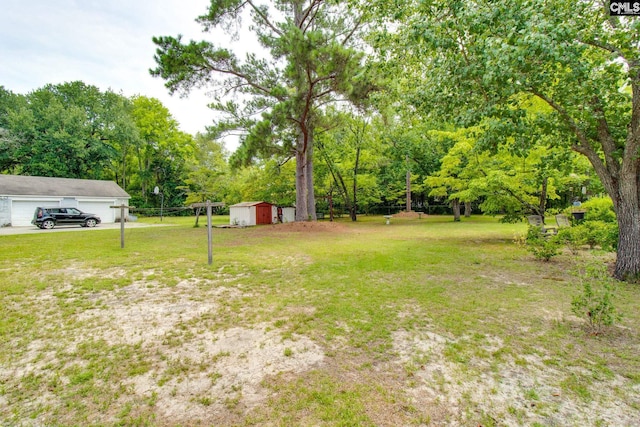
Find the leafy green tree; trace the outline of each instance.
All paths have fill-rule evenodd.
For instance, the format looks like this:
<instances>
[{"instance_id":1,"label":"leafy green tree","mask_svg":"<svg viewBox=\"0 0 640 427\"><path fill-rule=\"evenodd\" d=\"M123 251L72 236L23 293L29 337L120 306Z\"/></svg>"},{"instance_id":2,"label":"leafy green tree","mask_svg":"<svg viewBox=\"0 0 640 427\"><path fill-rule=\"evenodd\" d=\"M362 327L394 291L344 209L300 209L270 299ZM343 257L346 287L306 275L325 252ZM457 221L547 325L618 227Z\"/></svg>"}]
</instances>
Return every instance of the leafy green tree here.
<instances>
[{"instance_id":1,"label":"leafy green tree","mask_svg":"<svg viewBox=\"0 0 640 427\"><path fill-rule=\"evenodd\" d=\"M454 221L460 221L460 202L469 203L477 201L482 195L471 191L470 181L482 174L480 169L474 166L479 166L477 158L474 154L474 139L468 135L468 131L464 129L450 132L442 131L431 131L430 135L435 139L457 141L442 159L439 171L427 177L424 182L430 189L429 196L450 200L453 206Z\"/></svg>"},{"instance_id":2,"label":"leafy green tree","mask_svg":"<svg viewBox=\"0 0 640 427\"><path fill-rule=\"evenodd\" d=\"M432 0L424 2L399 2L401 7L388 16L402 21L404 25L383 35L387 41L392 39L420 58L422 65L416 76L421 83L414 93L415 106L464 127L484 122L488 138L483 142L490 145L512 138L525 149L537 136L552 135L556 143L583 155L588 159L614 204L620 232L614 276L622 279L640 276L640 170L640 162L637 154L640 148L640 72L640 25L636 19L610 17L603 3L598 1L530 0L491 1L487 0ZM527 115L525 102L531 95L549 105L549 112L532 117ZM370 9L390 12L385 2L374 2Z\"/></svg>"},{"instance_id":3,"label":"leafy green tree","mask_svg":"<svg viewBox=\"0 0 640 427\"><path fill-rule=\"evenodd\" d=\"M17 110L22 106L26 105L26 101L24 100L24 96L14 94L0 85L0 173L14 173L14 168L19 165L20 161L18 157L19 150L22 143L19 138L10 128L9 115L11 110Z\"/></svg>"},{"instance_id":4,"label":"leafy green tree","mask_svg":"<svg viewBox=\"0 0 640 427\"><path fill-rule=\"evenodd\" d=\"M228 153L223 142L218 141L209 134L204 134L198 133L195 137L196 152L194 157L190 159L188 166L188 178L185 180L187 193L186 204L197 203L201 203L208 200L216 202L226 201L228 190L231 184L231 172L227 161Z\"/></svg>"},{"instance_id":5,"label":"leafy green tree","mask_svg":"<svg viewBox=\"0 0 640 427\"><path fill-rule=\"evenodd\" d=\"M443 158L440 170L426 179L426 183L431 189L430 195L447 198L451 201L478 202L484 213L494 214L505 213L504 221L519 221L525 215L533 213L544 217L549 201L560 199L560 191L571 182L567 177L578 177L577 173L581 172L582 165L576 161L575 156L563 150L538 144L524 152L513 151L507 143L496 150L483 150L477 139L478 129L462 129L453 132L433 131L430 134L457 141Z\"/></svg>"},{"instance_id":6,"label":"leafy green tree","mask_svg":"<svg viewBox=\"0 0 640 427\"><path fill-rule=\"evenodd\" d=\"M136 201L138 204L159 206L162 201L155 197L150 202L149 198L155 186L158 186L163 195L165 206L182 206L186 195L184 190L186 185L185 180L187 176L187 162L191 161L195 152L193 137L179 130L178 124L164 105L158 99L142 96L137 96L132 99L133 105L131 114L140 137L131 151L137 165L137 169L132 177L132 188L139 192L140 199Z\"/></svg>"},{"instance_id":7,"label":"leafy green tree","mask_svg":"<svg viewBox=\"0 0 640 427\"><path fill-rule=\"evenodd\" d=\"M121 95L109 91L104 94L105 103L108 107L105 113L110 131L110 137L109 144L116 150L116 155L112 161L115 181L123 188L127 190L130 186L131 177L135 172L134 163L134 148L140 145L140 134L133 117L133 104L132 100Z\"/></svg>"},{"instance_id":8,"label":"leafy green tree","mask_svg":"<svg viewBox=\"0 0 640 427\"><path fill-rule=\"evenodd\" d=\"M367 119L352 113L345 113L335 112L326 118L331 123L337 124L337 127L318 135L317 139L320 155L324 161L328 170L329 184L329 193L335 187L344 200L344 204L352 220L356 222L358 209L380 202L376 175L381 159L379 147L375 143L370 132L370 125Z\"/></svg>"},{"instance_id":9,"label":"leafy green tree","mask_svg":"<svg viewBox=\"0 0 640 427\"><path fill-rule=\"evenodd\" d=\"M188 92L192 87L212 84L219 92L214 108L226 114L227 119L218 124L218 130L243 129L248 132L242 139L241 157L247 160L259 153L270 155L277 153L284 157L294 156L296 161L296 220L315 219L315 198L313 177L314 159L314 135L320 107L334 100L336 95L360 98L371 89L369 76L361 65L363 55L353 48L363 18L343 3L324 0L303 1L295 0L261 3L251 0L212 0L207 14L197 18L206 31L214 28L231 29L240 27L240 19L245 9L250 11L253 24L249 27L271 59L264 59L251 53L242 61L232 52L206 41L183 43L180 37L154 37L154 42L158 47L155 57L158 67L150 72L165 79L168 90ZM242 95L238 102L225 100L225 94L235 92Z\"/></svg>"},{"instance_id":10,"label":"leafy green tree","mask_svg":"<svg viewBox=\"0 0 640 427\"><path fill-rule=\"evenodd\" d=\"M132 129L125 113L119 111L124 97L109 92L103 93L96 87L77 81L56 85L49 85L25 95L24 100L9 106L3 120L7 127L11 136L11 144L3 146L3 170L11 173L31 175L101 179L114 177L113 167L116 157L115 141L127 137L133 138ZM129 125L128 131L122 130Z\"/></svg>"},{"instance_id":11,"label":"leafy green tree","mask_svg":"<svg viewBox=\"0 0 640 427\"><path fill-rule=\"evenodd\" d=\"M26 101L23 95L15 94L9 90L5 89L4 86L0 86L0 128L7 129L9 124L8 118L9 114L9 111L18 109L21 107L26 105Z\"/></svg>"},{"instance_id":12,"label":"leafy green tree","mask_svg":"<svg viewBox=\"0 0 640 427\"><path fill-rule=\"evenodd\" d=\"M269 160L251 165L245 168L238 170L232 177L232 181L229 187L229 194L227 197L227 203L230 204L238 203L242 201L264 201L282 206L293 206L296 200L295 181L295 164L290 161L283 164L278 163L274 158Z\"/></svg>"},{"instance_id":13,"label":"leafy green tree","mask_svg":"<svg viewBox=\"0 0 640 427\"><path fill-rule=\"evenodd\" d=\"M413 207L420 208L428 203L424 179L438 170L441 159L454 142L441 138L436 138L431 132L432 124L416 115L397 109L390 109L382 114L372 122L372 133L380 142L380 149L385 161L381 162L377 175L382 199L389 205L401 205L406 203L407 196L406 177L408 171L410 174L411 196Z\"/></svg>"}]
</instances>

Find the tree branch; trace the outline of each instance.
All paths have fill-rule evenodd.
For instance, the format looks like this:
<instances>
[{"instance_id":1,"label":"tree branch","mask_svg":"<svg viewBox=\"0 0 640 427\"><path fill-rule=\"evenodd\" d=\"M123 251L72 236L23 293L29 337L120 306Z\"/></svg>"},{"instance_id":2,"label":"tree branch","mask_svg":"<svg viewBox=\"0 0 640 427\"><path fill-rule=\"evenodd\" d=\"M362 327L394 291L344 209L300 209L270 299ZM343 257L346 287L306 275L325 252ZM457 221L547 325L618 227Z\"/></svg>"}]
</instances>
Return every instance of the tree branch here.
<instances>
[{"instance_id":1,"label":"tree branch","mask_svg":"<svg viewBox=\"0 0 640 427\"><path fill-rule=\"evenodd\" d=\"M558 104L551 98L531 87L530 92L545 102L557 112L574 133L577 138L577 143L572 144L571 148L575 151L585 156L589 160L597 174L600 178L604 187L611 196L617 194L617 186L614 184L617 179L617 173L618 167L616 164L615 169L610 170L591 145L587 136L568 113L567 111ZM614 169L615 162L610 165Z\"/></svg>"},{"instance_id":2,"label":"tree branch","mask_svg":"<svg viewBox=\"0 0 640 427\"><path fill-rule=\"evenodd\" d=\"M614 172L616 176L619 172L619 164L614 155L617 150L616 142L611 135L608 123L605 116L603 108L598 99L594 99L592 102L596 115L598 138L602 145L603 150L607 167L610 171Z\"/></svg>"},{"instance_id":3,"label":"tree branch","mask_svg":"<svg viewBox=\"0 0 640 427\"><path fill-rule=\"evenodd\" d=\"M264 24L268 26L270 28L277 34L281 37L285 36L284 35L277 27L273 25L266 15L260 10L260 8L255 5L253 1L249 0L247 0L246 4L247 2L251 7L262 20Z\"/></svg>"},{"instance_id":4,"label":"tree branch","mask_svg":"<svg viewBox=\"0 0 640 427\"><path fill-rule=\"evenodd\" d=\"M595 40L589 40L578 38L578 41L583 44L597 48L605 51L610 53L614 53L618 55L618 57L624 60L625 64L629 65L629 62L623 53L620 49L612 45L606 43L602 43Z\"/></svg>"},{"instance_id":5,"label":"tree branch","mask_svg":"<svg viewBox=\"0 0 640 427\"><path fill-rule=\"evenodd\" d=\"M360 27L363 21L363 17L361 15L351 30L347 34L340 44L344 47L348 42L354 35L356 32Z\"/></svg>"},{"instance_id":6,"label":"tree branch","mask_svg":"<svg viewBox=\"0 0 640 427\"><path fill-rule=\"evenodd\" d=\"M230 75L237 77L243 80L247 85L252 87L265 94L266 95L271 96L280 101L284 101L286 97L274 95L271 90L271 88L263 86L253 81L251 77L237 70L233 69L229 69L221 68L208 61L206 69L208 70Z\"/></svg>"},{"instance_id":7,"label":"tree branch","mask_svg":"<svg viewBox=\"0 0 640 427\"><path fill-rule=\"evenodd\" d=\"M300 28L305 34L311 24L315 21L315 17L320 6L324 0L313 0L307 9L304 11L300 21ZM312 17L306 22L310 16ZM304 23L304 28L302 27Z\"/></svg>"}]
</instances>

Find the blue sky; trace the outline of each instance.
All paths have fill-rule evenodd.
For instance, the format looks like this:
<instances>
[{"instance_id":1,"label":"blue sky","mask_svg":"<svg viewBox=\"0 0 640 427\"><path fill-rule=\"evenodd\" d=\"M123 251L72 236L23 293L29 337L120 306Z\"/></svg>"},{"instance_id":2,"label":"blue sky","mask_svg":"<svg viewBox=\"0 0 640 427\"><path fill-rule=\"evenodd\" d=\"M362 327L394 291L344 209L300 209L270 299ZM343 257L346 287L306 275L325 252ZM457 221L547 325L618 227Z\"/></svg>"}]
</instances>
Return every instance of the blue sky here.
<instances>
[{"instance_id":1,"label":"blue sky","mask_svg":"<svg viewBox=\"0 0 640 427\"><path fill-rule=\"evenodd\" d=\"M151 40L152 36L183 34L185 39L203 39L211 36L202 33L200 25L194 19L206 11L209 0L0 0L0 85L13 92L25 94L44 85L79 80L105 90L109 89L127 96L139 94L157 98L168 108L182 130L193 134L204 129L214 119L214 114L206 105L209 100L203 91L193 93L186 99L169 95L161 79L151 77L148 70L156 66L153 58L155 47Z\"/></svg>"}]
</instances>

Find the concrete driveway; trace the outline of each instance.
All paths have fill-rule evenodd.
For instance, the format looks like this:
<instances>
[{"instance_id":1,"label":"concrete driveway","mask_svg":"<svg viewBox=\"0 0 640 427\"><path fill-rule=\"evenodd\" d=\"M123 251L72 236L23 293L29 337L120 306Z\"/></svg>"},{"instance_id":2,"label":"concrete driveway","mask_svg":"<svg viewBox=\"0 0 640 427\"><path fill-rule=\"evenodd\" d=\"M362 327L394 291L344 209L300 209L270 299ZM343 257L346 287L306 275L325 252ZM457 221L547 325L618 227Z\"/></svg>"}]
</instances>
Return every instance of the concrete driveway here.
<instances>
[{"instance_id":1,"label":"concrete driveway","mask_svg":"<svg viewBox=\"0 0 640 427\"><path fill-rule=\"evenodd\" d=\"M82 231L86 232L109 229L120 229L120 223L109 223L105 224L101 223L94 228L82 227L78 225L58 226L49 230L40 229L34 226L12 227L0 227L0 236L22 234L47 233L66 232L73 231L78 232ZM125 229L163 226L167 226L160 224L149 224L134 222L127 222L125 225Z\"/></svg>"}]
</instances>

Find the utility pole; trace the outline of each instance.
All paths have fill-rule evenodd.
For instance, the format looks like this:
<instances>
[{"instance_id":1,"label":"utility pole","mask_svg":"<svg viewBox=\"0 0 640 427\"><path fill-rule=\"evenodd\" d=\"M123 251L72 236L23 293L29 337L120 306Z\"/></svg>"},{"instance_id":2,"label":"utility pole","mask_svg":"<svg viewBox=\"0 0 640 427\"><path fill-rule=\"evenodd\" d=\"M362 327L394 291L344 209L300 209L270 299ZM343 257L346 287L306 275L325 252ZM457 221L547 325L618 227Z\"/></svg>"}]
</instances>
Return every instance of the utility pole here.
<instances>
[{"instance_id":1,"label":"utility pole","mask_svg":"<svg viewBox=\"0 0 640 427\"><path fill-rule=\"evenodd\" d=\"M411 195L411 175L409 165L409 157L407 154L406 159L406 164L407 168L406 177L406 212L411 212L412 208Z\"/></svg>"}]
</instances>

